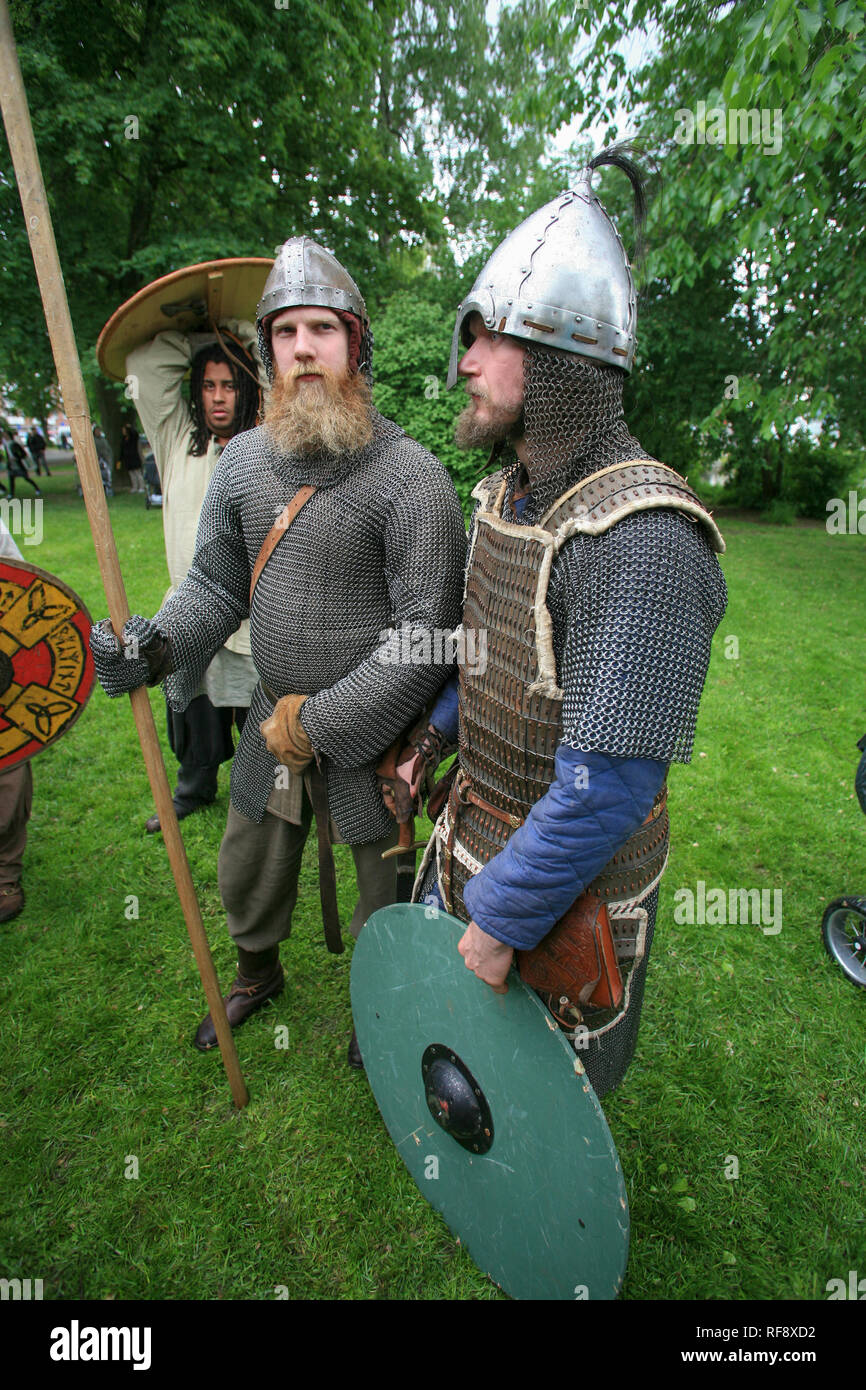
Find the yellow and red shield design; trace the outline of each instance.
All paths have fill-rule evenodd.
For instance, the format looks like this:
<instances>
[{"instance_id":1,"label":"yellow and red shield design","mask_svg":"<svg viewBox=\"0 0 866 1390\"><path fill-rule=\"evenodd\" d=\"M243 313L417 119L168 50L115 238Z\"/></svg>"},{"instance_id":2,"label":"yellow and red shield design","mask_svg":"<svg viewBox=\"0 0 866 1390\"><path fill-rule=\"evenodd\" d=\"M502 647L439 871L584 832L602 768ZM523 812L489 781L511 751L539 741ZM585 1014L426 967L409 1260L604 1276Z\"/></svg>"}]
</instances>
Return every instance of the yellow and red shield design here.
<instances>
[{"instance_id":1,"label":"yellow and red shield design","mask_svg":"<svg viewBox=\"0 0 866 1390\"><path fill-rule=\"evenodd\" d=\"M59 579L23 561L0 559L0 770L31 758L64 734L82 711L94 686L94 666L88 643L91 619L80 598Z\"/></svg>"}]
</instances>

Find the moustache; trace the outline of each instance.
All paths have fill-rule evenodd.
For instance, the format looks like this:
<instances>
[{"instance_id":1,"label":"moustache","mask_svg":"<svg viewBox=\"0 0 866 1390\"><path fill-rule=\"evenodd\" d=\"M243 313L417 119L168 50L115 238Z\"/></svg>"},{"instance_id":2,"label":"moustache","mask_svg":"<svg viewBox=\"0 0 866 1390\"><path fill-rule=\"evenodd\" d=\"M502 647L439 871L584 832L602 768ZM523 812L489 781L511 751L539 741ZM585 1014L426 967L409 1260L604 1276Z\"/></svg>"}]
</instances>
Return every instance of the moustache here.
<instances>
[{"instance_id":1,"label":"moustache","mask_svg":"<svg viewBox=\"0 0 866 1390\"><path fill-rule=\"evenodd\" d=\"M310 366L299 365L293 369L287 375L287 380L294 381L302 377L316 376L323 377L327 374L323 368Z\"/></svg>"}]
</instances>

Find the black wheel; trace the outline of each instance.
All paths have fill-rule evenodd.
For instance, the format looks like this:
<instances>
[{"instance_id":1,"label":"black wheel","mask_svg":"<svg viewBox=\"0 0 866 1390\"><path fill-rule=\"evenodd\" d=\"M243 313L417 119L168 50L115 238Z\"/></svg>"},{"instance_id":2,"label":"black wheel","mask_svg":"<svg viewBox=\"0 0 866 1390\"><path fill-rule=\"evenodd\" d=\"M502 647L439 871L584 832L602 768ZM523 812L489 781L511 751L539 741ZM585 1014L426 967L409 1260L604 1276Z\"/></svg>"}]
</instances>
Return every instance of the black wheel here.
<instances>
[{"instance_id":1,"label":"black wheel","mask_svg":"<svg viewBox=\"0 0 866 1390\"><path fill-rule=\"evenodd\" d=\"M866 898L844 897L832 902L825 911L822 922L822 936L826 950L850 981L859 987L866 988Z\"/></svg>"}]
</instances>

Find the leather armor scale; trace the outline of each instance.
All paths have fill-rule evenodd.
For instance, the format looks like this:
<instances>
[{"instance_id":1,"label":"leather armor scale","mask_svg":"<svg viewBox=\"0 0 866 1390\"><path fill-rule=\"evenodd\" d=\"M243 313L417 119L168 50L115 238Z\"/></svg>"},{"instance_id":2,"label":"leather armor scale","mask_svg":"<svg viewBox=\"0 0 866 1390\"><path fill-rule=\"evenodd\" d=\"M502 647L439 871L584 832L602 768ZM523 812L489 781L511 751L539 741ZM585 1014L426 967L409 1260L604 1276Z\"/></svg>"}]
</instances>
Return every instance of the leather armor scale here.
<instances>
[{"instance_id":1,"label":"leather armor scale","mask_svg":"<svg viewBox=\"0 0 866 1390\"><path fill-rule=\"evenodd\" d=\"M724 549L717 527L693 491L668 467L642 460L609 467L589 476L560 497L534 527L507 521L500 516L506 489L498 473L480 483L473 494L479 502L467 575L463 627L487 634L487 662L483 672L461 664L459 673L460 767L439 832L439 876L446 907L465 922L470 919L462 898L466 882L504 848L511 835L555 779L555 755L562 739L562 692L557 683L546 594L552 564L567 538L580 531L598 534L637 510L660 507L685 511L708 527L714 549ZM648 895L662 875L668 852L669 826L664 786L648 816L586 890L613 904L636 904ZM636 937L623 919L621 931L613 923L618 953L629 964L635 957Z\"/></svg>"}]
</instances>

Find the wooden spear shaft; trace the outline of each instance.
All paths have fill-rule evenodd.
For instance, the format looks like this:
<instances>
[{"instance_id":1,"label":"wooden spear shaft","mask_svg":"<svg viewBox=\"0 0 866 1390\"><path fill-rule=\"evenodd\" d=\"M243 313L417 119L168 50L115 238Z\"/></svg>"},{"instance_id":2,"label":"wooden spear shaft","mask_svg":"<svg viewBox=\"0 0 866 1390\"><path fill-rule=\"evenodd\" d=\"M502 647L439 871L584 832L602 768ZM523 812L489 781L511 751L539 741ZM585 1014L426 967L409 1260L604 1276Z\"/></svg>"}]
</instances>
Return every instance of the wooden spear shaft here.
<instances>
[{"instance_id":1,"label":"wooden spear shaft","mask_svg":"<svg viewBox=\"0 0 866 1390\"><path fill-rule=\"evenodd\" d=\"M69 423L92 535L112 624L118 635L130 614L103 488L71 318L6 0L0 0L0 104L12 157L66 415ZM148 775L185 920L236 1107L245 1107L249 1098L220 991L178 825L147 692L144 686L131 692L130 699Z\"/></svg>"}]
</instances>

